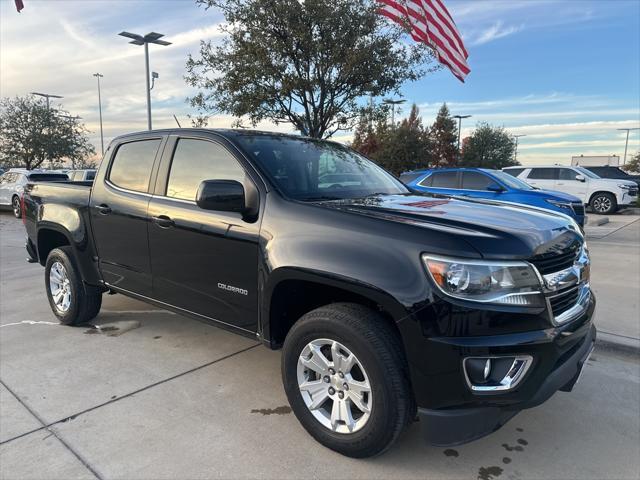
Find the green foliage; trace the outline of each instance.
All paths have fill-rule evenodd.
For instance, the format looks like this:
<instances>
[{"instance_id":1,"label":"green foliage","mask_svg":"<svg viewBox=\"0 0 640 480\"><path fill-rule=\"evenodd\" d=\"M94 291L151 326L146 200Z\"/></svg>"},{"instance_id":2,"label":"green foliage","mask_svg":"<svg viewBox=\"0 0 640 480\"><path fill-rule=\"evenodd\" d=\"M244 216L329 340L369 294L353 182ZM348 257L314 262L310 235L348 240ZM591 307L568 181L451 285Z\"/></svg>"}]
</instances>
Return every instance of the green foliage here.
<instances>
[{"instance_id":1,"label":"green foliage","mask_svg":"<svg viewBox=\"0 0 640 480\"><path fill-rule=\"evenodd\" d=\"M622 167L625 171L635 173L640 173L640 151L638 151L631 159L630 161L629 161Z\"/></svg>"},{"instance_id":2,"label":"green foliage","mask_svg":"<svg viewBox=\"0 0 640 480\"><path fill-rule=\"evenodd\" d=\"M401 121L395 128L388 125L386 119L379 120L374 129L367 121L361 121L354 134L354 140L351 147L367 156L387 170L397 175L409 170L428 167L431 162L431 143L428 130L423 126L419 113L418 107L414 103L408 118Z\"/></svg>"},{"instance_id":3,"label":"green foliage","mask_svg":"<svg viewBox=\"0 0 640 480\"><path fill-rule=\"evenodd\" d=\"M371 96L377 97L398 92L400 85L409 80L415 80L426 72L421 68L432 55L424 44L400 41L405 29L389 22L376 11L378 4L372 0L251 0L196 0L200 5L219 8L227 21L221 29L227 35L221 44L215 45L210 41L201 41L199 56L188 56L186 80L188 84L199 89L199 93L190 99L190 104L203 114L221 112L249 120L252 126L265 119L278 123L291 122L301 133L317 138L328 138L338 130L352 130L364 112L361 99Z\"/></svg>"},{"instance_id":4,"label":"green foliage","mask_svg":"<svg viewBox=\"0 0 640 480\"><path fill-rule=\"evenodd\" d=\"M74 117L70 117L66 111L52 108L48 109L44 100L37 100L32 96L4 98L0 101L0 163L8 167L22 167L33 169L40 167L47 160L50 168L61 165L64 160L69 160L74 168L90 166L89 157L95 155L94 147L89 143L85 126Z\"/></svg>"},{"instance_id":5,"label":"green foliage","mask_svg":"<svg viewBox=\"0 0 640 480\"><path fill-rule=\"evenodd\" d=\"M479 123L471 136L465 139L463 144L461 166L470 167L478 167L496 169L500 169L507 166L520 165L514 159L515 147L514 138L501 127L494 127L487 123Z\"/></svg>"},{"instance_id":6,"label":"green foliage","mask_svg":"<svg viewBox=\"0 0 640 480\"><path fill-rule=\"evenodd\" d=\"M440 109L430 131L430 135L432 142L432 155L435 165L445 167L452 167L457 165L458 149L457 143L458 135L458 129L455 120L451 117L450 112L445 102Z\"/></svg>"}]
</instances>

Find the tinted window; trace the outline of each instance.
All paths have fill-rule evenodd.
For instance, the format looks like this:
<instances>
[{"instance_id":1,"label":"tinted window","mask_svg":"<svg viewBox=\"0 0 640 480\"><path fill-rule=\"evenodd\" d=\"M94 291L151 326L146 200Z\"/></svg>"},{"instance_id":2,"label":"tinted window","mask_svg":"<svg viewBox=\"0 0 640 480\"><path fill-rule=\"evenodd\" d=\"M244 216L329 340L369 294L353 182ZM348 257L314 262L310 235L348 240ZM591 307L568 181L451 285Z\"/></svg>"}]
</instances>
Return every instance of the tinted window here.
<instances>
[{"instance_id":1,"label":"tinted window","mask_svg":"<svg viewBox=\"0 0 640 480\"><path fill-rule=\"evenodd\" d=\"M94 180L95 178L96 172L94 171L91 171L87 172L85 180L88 181Z\"/></svg>"},{"instance_id":2,"label":"tinted window","mask_svg":"<svg viewBox=\"0 0 640 480\"><path fill-rule=\"evenodd\" d=\"M496 187L497 183L489 177L483 174L476 172L463 172L462 183L462 188L472 190L487 190L490 185L495 185Z\"/></svg>"},{"instance_id":3,"label":"tinted window","mask_svg":"<svg viewBox=\"0 0 640 480\"><path fill-rule=\"evenodd\" d=\"M358 198L379 194L397 194L409 192L403 184L387 172L356 152L339 144L299 137L292 137L273 135L255 135L245 134L236 136L236 140L259 167L288 197L305 201Z\"/></svg>"},{"instance_id":4,"label":"tinted window","mask_svg":"<svg viewBox=\"0 0 640 480\"><path fill-rule=\"evenodd\" d=\"M515 177L516 177L525 170L523 169L525 168L509 168L511 169L506 169L502 171L504 172Z\"/></svg>"},{"instance_id":5,"label":"tinted window","mask_svg":"<svg viewBox=\"0 0 640 480\"><path fill-rule=\"evenodd\" d=\"M537 179L554 180L558 178L559 170L561 169L555 168L533 168L527 177L530 179Z\"/></svg>"},{"instance_id":6,"label":"tinted window","mask_svg":"<svg viewBox=\"0 0 640 480\"><path fill-rule=\"evenodd\" d=\"M245 172L238 162L225 148L218 144L203 140L185 139L179 139L174 154L167 186L166 196L195 201L197 191L200 184L203 180L235 180L243 183Z\"/></svg>"},{"instance_id":7,"label":"tinted window","mask_svg":"<svg viewBox=\"0 0 640 480\"><path fill-rule=\"evenodd\" d=\"M110 170L109 179L112 183L120 187L135 191L148 192L148 186L155 156L161 141L160 139L153 139L126 143L120 146L117 151Z\"/></svg>"},{"instance_id":8,"label":"tinted window","mask_svg":"<svg viewBox=\"0 0 640 480\"><path fill-rule=\"evenodd\" d=\"M616 167L586 167L586 169L597 175L602 178L624 179L628 179L629 175L625 172Z\"/></svg>"},{"instance_id":9,"label":"tinted window","mask_svg":"<svg viewBox=\"0 0 640 480\"><path fill-rule=\"evenodd\" d=\"M431 186L437 188L457 188L457 172L453 171L449 172L436 172L431 175L432 179Z\"/></svg>"},{"instance_id":10,"label":"tinted window","mask_svg":"<svg viewBox=\"0 0 640 480\"><path fill-rule=\"evenodd\" d=\"M571 169L563 168L565 169L560 169L559 175L559 179L562 180L575 180L578 173L574 171Z\"/></svg>"},{"instance_id":11,"label":"tinted window","mask_svg":"<svg viewBox=\"0 0 640 480\"><path fill-rule=\"evenodd\" d=\"M66 174L55 174L37 173L29 175L28 179L31 181L65 181L69 179Z\"/></svg>"},{"instance_id":12,"label":"tinted window","mask_svg":"<svg viewBox=\"0 0 640 480\"><path fill-rule=\"evenodd\" d=\"M409 173L401 174L399 178L404 184L407 184L415 180L425 174L420 172L418 173Z\"/></svg>"}]
</instances>

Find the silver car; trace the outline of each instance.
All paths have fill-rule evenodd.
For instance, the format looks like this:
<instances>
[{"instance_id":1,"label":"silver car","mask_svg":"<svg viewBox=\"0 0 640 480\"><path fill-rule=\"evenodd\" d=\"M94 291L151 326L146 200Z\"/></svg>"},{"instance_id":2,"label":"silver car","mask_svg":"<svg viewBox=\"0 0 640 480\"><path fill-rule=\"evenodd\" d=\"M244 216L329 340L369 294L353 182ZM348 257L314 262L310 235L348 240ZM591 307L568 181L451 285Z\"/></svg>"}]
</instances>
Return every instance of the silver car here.
<instances>
[{"instance_id":1,"label":"silver car","mask_svg":"<svg viewBox=\"0 0 640 480\"><path fill-rule=\"evenodd\" d=\"M10 169L0 177L0 207L11 207L16 218L21 218L22 214L21 209L21 196L25 185L30 181L57 181L68 180L68 176L57 172L37 171L31 171L24 169Z\"/></svg>"}]
</instances>

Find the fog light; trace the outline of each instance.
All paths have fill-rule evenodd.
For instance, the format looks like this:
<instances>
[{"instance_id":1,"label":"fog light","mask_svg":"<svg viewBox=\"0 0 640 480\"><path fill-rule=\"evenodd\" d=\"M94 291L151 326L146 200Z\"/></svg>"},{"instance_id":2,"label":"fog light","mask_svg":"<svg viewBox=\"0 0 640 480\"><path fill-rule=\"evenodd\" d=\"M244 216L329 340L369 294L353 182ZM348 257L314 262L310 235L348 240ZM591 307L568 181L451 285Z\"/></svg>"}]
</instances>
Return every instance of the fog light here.
<instances>
[{"instance_id":1,"label":"fog light","mask_svg":"<svg viewBox=\"0 0 640 480\"><path fill-rule=\"evenodd\" d=\"M523 379L532 362L532 356L504 356L502 357L469 357L464 359L463 364L464 373L467 384L471 390L478 392L506 391L515 388Z\"/></svg>"}]
</instances>

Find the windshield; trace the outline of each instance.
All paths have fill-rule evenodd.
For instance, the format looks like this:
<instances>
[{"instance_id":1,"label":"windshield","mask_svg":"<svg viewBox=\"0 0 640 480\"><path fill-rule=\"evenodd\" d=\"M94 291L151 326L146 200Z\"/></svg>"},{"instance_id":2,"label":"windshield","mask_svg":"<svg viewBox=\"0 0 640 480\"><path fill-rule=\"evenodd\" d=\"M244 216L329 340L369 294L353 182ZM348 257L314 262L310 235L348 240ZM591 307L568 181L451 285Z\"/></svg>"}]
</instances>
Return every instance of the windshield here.
<instances>
[{"instance_id":1,"label":"windshield","mask_svg":"<svg viewBox=\"0 0 640 480\"><path fill-rule=\"evenodd\" d=\"M629 175L617 167L595 167L586 169L603 178L624 179L628 179Z\"/></svg>"},{"instance_id":2,"label":"windshield","mask_svg":"<svg viewBox=\"0 0 640 480\"><path fill-rule=\"evenodd\" d=\"M506 185L511 188L525 190L533 190L534 188L522 180L509 174L502 171L495 170L491 170L490 173Z\"/></svg>"},{"instance_id":3,"label":"windshield","mask_svg":"<svg viewBox=\"0 0 640 480\"><path fill-rule=\"evenodd\" d=\"M253 159L259 167L277 186L287 197L299 200L326 200L364 197L377 194L406 194L410 191L391 175L361 155L339 144L305 138L295 138L273 135L237 135L236 140Z\"/></svg>"},{"instance_id":4,"label":"windshield","mask_svg":"<svg viewBox=\"0 0 640 480\"><path fill-rule=\"evenodd\" d=\"M602 178L590 171L585 168L581 167L577 166L579 167L574 167L575 169L576 170L587 177L595 179L597 179Z\"/></svg>"}]
</instances>

